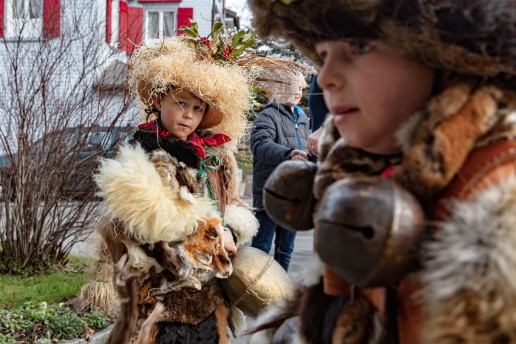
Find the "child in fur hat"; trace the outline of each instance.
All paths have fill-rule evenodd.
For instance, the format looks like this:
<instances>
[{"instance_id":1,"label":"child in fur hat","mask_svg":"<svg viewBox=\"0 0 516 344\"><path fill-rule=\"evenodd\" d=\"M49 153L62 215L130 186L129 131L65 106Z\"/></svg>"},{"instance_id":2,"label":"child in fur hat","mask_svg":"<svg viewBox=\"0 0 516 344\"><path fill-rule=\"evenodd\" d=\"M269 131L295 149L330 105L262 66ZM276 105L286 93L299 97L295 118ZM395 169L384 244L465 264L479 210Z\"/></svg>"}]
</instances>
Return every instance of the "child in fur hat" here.
<instances>
[{"instance_id":1,"label":"child in fur hat","mask_svg":"<svg viewBox=\"0 0 516 344\"><path fill-rule=\"evenodd\" d=\"M516 343L516 154L516 2L509 0L495 1L329 0L321 3L317 0L249 0L258 34L281 36L291 41L308 57L320 66L318 81L332 116L327 122L319 148L320 159L312 191L322 210L328 192L335 196L342 195L355 180L388 178L414 197L425 216L425 232L418 242L405 242L417 252L413 257L415 268L394 282L358 287L344 277L353 275L353 269L372 255L383 256L381 246L372 252L358 251L354 260L325 260L313 284L303 290L303 299L278 310L280 320L296 314L301 320L297 333L286 335L284 325L275 332L275 339L288 337L311 343ZM315 212L317 250L330 246L322 240L320 212ZM363 233L365 245L382 233L393 239L399 234L386 227L384 232ZM387 272L396 260L382 262ZM363 221L371 223L377 213L373 212ZM336 208L334 222L342 221ZM348 182L334 185L338 179ZM386 271L370 271L378 275ZM375 194L370 188L366 195Z\"/></svg>"},{"instance_id":2,"label":"child in fur hat","mask_svg":"<svg viewBox=\"0 0 516 344\"><path fill-rule=\"evenodd\" d=\"M132 270L139 272L137 301L139 314L139 326L148 316L158 301L164 304L164 309L150 337L157 343L229 343L227 329L229 309L216 278L226 278L233 272L229 256L238 253L235 243L244 244L256 233L258 224L249 207L238 195L237 168L234 154L238 140L243 133L246 123L245 113L250 105L250 75L228 59L214 62L201 48L186 37L173 37L158 45L142 48L134 54L129 62L128 83L139 99L147 121L139 126L130 144L122 147L116 158L102 161L96 181L107 212L101 231L114 263L126 252L129 257L128 263ZM232 309L232 325L237 326L239 311ZM133 341L138 331L133 331ZM124 290L118 290L123 297Z\"/></svg>"}]
</instances>

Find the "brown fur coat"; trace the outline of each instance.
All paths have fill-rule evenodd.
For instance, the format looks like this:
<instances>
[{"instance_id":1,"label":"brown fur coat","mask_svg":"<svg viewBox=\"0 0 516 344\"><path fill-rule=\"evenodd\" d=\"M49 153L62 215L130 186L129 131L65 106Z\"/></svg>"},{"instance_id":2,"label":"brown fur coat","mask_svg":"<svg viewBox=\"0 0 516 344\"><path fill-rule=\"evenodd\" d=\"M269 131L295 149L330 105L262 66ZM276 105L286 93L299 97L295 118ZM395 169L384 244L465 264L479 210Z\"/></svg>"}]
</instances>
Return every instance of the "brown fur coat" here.
<instances>
[{"instance_id":1,"label":"brown fur coat","mask_svg":"<svg viewBox=\"0 0 516 344\"><path fill-rule=\"evenodd\" d=\"M217 153L221 162L218 170L208 171L208 177L218 202L216 208L210 198L206 179L202 179L197 169L182 162L179 158L159 149L146 152L138 143L122 147L116 159L102 161L99 173L95 178L106 207L106 215L100 227L100 231L106 243L113 262L117 262L124 253L128 254L130 267L141 274L138 280L138 307L141 320L149 315L158 300L166 306L158 322L176 322L197 324L225 304L222 291L215 277L226 278L232 273L232 264L224 247L222 223L231 228L238 244L246 243L255 233L258 225L248 205L239 199L236 161L231 153L220 148L211 148L205 153L209 156ZM220 338L226 338L226 319L217 319Z\"/></svg>"}]
</instances>

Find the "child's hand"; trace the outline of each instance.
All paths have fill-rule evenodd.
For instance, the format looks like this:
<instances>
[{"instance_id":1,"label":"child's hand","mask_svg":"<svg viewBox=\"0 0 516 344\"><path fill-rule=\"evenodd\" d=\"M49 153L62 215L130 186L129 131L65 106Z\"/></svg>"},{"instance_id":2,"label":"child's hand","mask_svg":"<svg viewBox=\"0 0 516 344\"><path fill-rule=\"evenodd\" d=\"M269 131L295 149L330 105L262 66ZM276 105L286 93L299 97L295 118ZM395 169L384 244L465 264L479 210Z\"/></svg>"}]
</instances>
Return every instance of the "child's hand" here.
<instances>
[{"instance_id":1,"label":"child's hand","mask_svg":"<svg viewBox=\"0 0 516 344\"><path fill-rule=\"evenodd\" d=\"M307 161L307 153L303 152L305 151L297 150L293 150L291 153L290 160L298 160Z\"/></svg>"},{"instance_id":2,"label":"child's hand","mask_svg":"<svg viewBox=\"0 0 516 344\"><path fill-rule=\"evenodd\" d=\"M237 251L237 248L235 243L233 237L232 233L228 231L223 231L224 239L224 247L230 257L231 256L236 255Z\"/></svg>"}]
</instances>

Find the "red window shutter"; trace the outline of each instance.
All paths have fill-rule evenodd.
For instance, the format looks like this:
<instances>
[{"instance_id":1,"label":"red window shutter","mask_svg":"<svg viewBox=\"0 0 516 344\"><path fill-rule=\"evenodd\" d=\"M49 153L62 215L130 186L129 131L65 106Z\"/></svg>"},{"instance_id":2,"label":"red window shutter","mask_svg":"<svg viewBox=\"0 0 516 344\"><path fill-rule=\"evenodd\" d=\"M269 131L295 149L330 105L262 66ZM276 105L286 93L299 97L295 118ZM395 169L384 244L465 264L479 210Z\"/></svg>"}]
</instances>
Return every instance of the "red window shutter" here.
<instances>
[{"instance_id":1,"label":"red window shutter","mask_svg":"<svg viewBox=\"0 0 516 344\"><path fill-rule=\"evenodd\" d=\"M4 37L4 9L5 5L4 0L0 0L0 37Z\"/></svg>"},{"instance_id":2,"label":"red window shutter","mask_svg":"<svg viewBox=\"0 0 516 344\"><path fill-rule=\"evenodd\" d=\"M120 0L119 26L119 48L122 50L126 51L127 42L128 34L128 6L126 2Z\"/></svg>"},{"instance_id":3,"label":"red window shutter","mask_svg":"<svg viewBox=\"0 0 516 344\"><path fill-rule=\"evenodd\" d=\"M178 31L177 30L178 35L182 35L182 31L178 29L183 25L186 26L190 26L190 19L193 19L193 8L178 8L178 13L177 17L178 17L177 21L177 25Z\"/></svg>"},{"instance_id":4,"label":"red window shutter","mask_svg":"<svg viewBox=\"0 0 516 344\"><path fill-rule=\"evenodd\" d=\"M140 45L143 41L142 37L143 27L143 19L144 13L143 8L139 7L128 7L128 16L129 20L128 21L129 25L128 30L128 38L125 51L130 55L134 50L136 45Z\"/></svg>"},{"instance_id":5,"label":"red window shutter","mask_svg":"<svg viewBox=\"0 0 516 344\"><path fill-rule=\"evenodd\" d=\"M106 41L107 43L111 43L112 39L112 0L106 0Z\"/></svg>"},{"instance_id":6,"label":"red window shutter","mask_svg":"<svg viewBox=\"0 0 516 344\"><path fill-rule=\"evenodd\" d=\"M44 0L43 7L43 38L54 38L60 36L60 0Z\"/></svg>"}]
</instances>

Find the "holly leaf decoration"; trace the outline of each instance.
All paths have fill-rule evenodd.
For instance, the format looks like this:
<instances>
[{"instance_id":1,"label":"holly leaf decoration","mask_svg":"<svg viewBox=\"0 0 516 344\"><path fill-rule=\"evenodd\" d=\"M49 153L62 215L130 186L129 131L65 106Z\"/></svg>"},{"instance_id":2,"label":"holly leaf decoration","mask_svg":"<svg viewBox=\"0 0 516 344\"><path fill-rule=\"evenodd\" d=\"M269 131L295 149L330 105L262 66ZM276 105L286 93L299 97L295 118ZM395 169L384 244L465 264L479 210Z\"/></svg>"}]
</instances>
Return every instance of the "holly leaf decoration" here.
<instances>
[{"instance_id":1,"label":"holly leaf decoration","mask_svg":"<svg viewBox=\"0 0 516 344\"><path fill-rule=\"evenodd\" d=\"M180 30L182 30L185 36L184 40L192 44L196 47L206 52L212 59L215 63L226 63L232 61L237 57L241 55L249 48L253 46L256 42L256 35L250 32L246 33L245 31L241 30L236 33L231 37L228 32L223 30L224 27L222 23L216 23L207 37L201 37L198 32L198 24L190 19L190 27L185 26L181 26Z\"/></svg>"}]
</instances>

